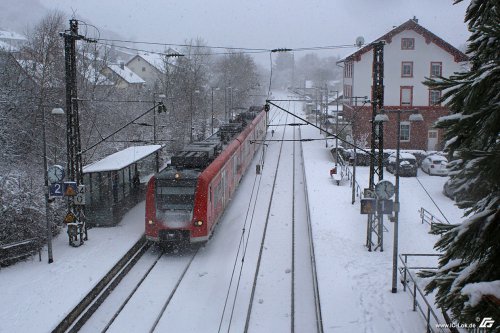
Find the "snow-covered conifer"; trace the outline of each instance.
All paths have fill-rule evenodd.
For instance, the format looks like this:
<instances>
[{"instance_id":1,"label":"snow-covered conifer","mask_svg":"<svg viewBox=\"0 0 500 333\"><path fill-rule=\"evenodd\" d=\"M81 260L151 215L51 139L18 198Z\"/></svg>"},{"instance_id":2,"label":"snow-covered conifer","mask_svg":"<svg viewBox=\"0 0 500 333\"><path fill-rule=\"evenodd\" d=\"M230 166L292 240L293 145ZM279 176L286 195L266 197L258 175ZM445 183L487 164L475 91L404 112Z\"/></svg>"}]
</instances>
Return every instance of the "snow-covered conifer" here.
<instances>
[{"instance_id":1,"label":"snow-covered conifer","mask_svg":"<svg viewBox=\"0 0 500 333\"><path fill-rule=\"evenodd\" d=\"M443 99L451 109L452 115L440 119L437 126L446 130L447 146L454 159L450 174L451 187L457 192L457 205L465 210L465 219L461 224L447 225L438 225L433 233L443 233L441 238L434 247L443 252L437 272L422 272L422 276L432 278L426 288L427 293L437 290L436 298L438 305L445 310L449 310L459 323L475 323L485 317L491 317L498 331L500 327L500 181L500 8L498 0L473 1L468 7L465 18L471 33L468 43L467 53L470 57L471 67L469 71L445 78L429 79L426 83L430 89L443 90Z\"/></svg>"}]
</instances>

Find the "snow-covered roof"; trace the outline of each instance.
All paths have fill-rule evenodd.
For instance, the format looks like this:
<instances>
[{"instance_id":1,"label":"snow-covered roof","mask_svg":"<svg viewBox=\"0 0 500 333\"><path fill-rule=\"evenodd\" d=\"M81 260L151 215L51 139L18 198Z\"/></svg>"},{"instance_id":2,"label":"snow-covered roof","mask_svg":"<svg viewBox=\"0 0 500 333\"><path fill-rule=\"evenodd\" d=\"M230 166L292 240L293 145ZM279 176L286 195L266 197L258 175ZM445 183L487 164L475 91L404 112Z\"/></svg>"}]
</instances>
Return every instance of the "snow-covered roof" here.
<instances>
[{"instance_id":1,"label":"snow-covered roof","mask_svg":"<svg viewBox=\"0 0 500 333\"><path fill-rule=\"evenodd\" d=\"M164 72L165 68L164 60L163 59L162 55L161 55L157 53L140 53L142 54L137 55L141 57L145 60L150 64L161 72Z\"/></svg>"},{"instance_id":2,"label":"snow-covered roof","mask_svg":"<svg viewBox=\"0 0 500 333\"><path fill-rule=\"evenodd\" d=\"M41 84L43 76L48 75L43 82L49 87L62 87L63 83L53 72L49 71L44 72L43 64L39 62L31 60L21 59L16 59L16 60L22 69L29 75L32 80L38 84Z\"/></svg>"},{"instance_id":3,"label":"snow-covered roof","mask_svg":"<svg viewBox=\"0 0 500 333\"><path fill-rule=\"evenodd\" d=\"M110 155L100 160L90 164L83 167L83 173L92 173L110 171L115 171L120 170L146 157L162 148L162 145L146 145L144 146L136 146L130 147Z\"/></svg>"},{"instance_id":4,"label":"snow-covered roof","mask_svg":"<svg viewBox=\"0 0 500 333\"><path fill-rule=\"evenodd\" d=\"M11 44L4 42L0 40L0 49L7 50L5 51L16 52L20 50L16 47L11 45Z\"/></svg>"},{"instance_id":5,"label":"snow-covered roof","mask_svg":"<svg viewBox=\"0 0 500 333\"><path fill-rule=\"evenodd\" d=\"M143 84L146 82L127 67L126 66L122 66L118 64L112 64L108 66L108 67L119 76L128 83L133 84Z\"/></svg>"},{"instance_id":6,"label":"snow-covered roof","mask_svg":"<svg viewBox=\"0 0 500 333\"><path fill-rule=\"evenodd\" d=\"M127 63L127 65L133 61L138 57L142 58L152 66L156 68L159 71L163 73L165 72L165 56L164 58L165 53L147 52L142 52L131 58ZM167 54L180 54L180 53L173 49L169 49ZM169 65L173 65L171 64L169 63Z\"/></svg>"},{"instance_id":7,"label":"snow-covered roof","mask_svg":"<svg viewBox=\"0 0 500 333\"><path fill-rule=\"evenodd\" d=\"M407 159L416 160L416 158L413 154L406 152L400 152L400 159ZM395 152L391 154L388 159L391 160L395 160L396 158L396 154Z\"/></svg>"},{"instance_id":8,"label":"snow-covered roof","mask_svg":"<svg viewBox=\"0 0 500 333\"><path fill-rule=\"evenodd\" d=\"M4 39L19 40L23 41L27 40L25 36L22 35L15 32L8 31L4 31L0 30L0 39Z\"/></svg>"},{"instance_id":9,"label":"snow-covered roof","mask_svg":"<svg viewBox=\"0 0 500 333\"><path fill-rule=\"evenodd\" d=\"M82 74L85 78L88 81L97 85L114 85L114 83L105 76L99 73L93 66L89 65L86 72L82 73Z\"/></svg>"}]
</instances>

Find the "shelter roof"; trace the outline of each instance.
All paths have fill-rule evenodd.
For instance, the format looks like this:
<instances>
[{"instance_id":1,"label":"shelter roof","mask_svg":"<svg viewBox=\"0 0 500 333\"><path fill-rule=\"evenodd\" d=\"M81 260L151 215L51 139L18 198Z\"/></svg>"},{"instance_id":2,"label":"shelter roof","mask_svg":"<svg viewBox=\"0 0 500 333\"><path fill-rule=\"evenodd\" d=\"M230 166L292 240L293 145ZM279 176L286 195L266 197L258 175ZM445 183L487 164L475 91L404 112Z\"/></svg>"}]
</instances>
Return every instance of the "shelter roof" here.
<instances>
[{"instance_id":1,"label":"shelter roof","mask_svg":"<svg viewBox=\"0 0 500 333\"><path fill-rule=\"evenodd\" d=\"M100 160L90 164L83 167L83 173L93 173L109 171L117 171L122 169L154 153L162 148L162 145L147 145L143 146L133 146L112 154Z\"/></svg>"}]
</instances>

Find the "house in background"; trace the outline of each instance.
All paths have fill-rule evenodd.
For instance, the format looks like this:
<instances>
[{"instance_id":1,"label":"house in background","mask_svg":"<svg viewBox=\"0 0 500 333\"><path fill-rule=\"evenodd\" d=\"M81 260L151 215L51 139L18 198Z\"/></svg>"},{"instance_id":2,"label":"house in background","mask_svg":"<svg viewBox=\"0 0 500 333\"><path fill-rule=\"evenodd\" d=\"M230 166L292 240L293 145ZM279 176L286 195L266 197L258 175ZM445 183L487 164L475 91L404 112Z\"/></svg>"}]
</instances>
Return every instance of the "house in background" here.
<instances>
[{"instance_id":1,"label":"house in background","mask_svg":"<svg viewBox=\"0 0 500 333\"><path fill-rule=\"evenodd\" d=\"M111 64L106 67L101 71L107 78L115 83L116 88L129 89L133 89L140 90L144 88L146 82L125 65L122 61L118 64Z\"/></svg>"},{"instance_id":2,"label":"house in background","mask_svg":"<svg viewBox=\"0 0 500 333\"><path fill-rule=\"evenodd\" d=\"M132 57L126 64L127 67L144 80L147 88L156 91L161 85L161 83L166 81L166 76L168 73L169 67L174 65L168 61L168 56L172 56L179 53L171 48L165 54L152 52L148 53L142 52Z\"/></svg>"},{"instance_id":3,"label":"house in background","mask_svg":"<svg viewBox=\"0 0 500 333\"><path fill-rule=\"evenodd\" d=\"M441 76L448 77L454 73L465 71L468 57L456 48L420 25L417 19L413 18L393 29L375 41L385 41L383 56L384 66L383 80L384 86L384 110L402 109L411 110L417 110L423 115L424 121L409 123L408 118L410 112L401 112L401 149L439 150L443 148L443 134L441 129L437 129L432 126L438 118L449 114L449 110L439 102L441 95L439 91L431 90L423 84L424 78ZM372 97L372 81L373 48L370 44L361 48L338 62L343 64L344 69L343 82L343 93L345 102L343 110L346 119L354 119L353 129L356 138L362 137L371 132L372 108L370 104L356 103L356 97L365 96ZM395 112L388 112L389 122L384 124L384 148L396 148L397 121Z\"/></svg>"},{"instance_id":4,"label":"house in background","mask_svg":"<svg viewBox=\"0 0 500 333\"><path fill-rule=\"evenodd\" d=\"M27 42L27 38L24 36L15 32L0 30L0 48L6 51L11 52L16 52L20 50L23 45Z\"/></svg>"}]
</instances>

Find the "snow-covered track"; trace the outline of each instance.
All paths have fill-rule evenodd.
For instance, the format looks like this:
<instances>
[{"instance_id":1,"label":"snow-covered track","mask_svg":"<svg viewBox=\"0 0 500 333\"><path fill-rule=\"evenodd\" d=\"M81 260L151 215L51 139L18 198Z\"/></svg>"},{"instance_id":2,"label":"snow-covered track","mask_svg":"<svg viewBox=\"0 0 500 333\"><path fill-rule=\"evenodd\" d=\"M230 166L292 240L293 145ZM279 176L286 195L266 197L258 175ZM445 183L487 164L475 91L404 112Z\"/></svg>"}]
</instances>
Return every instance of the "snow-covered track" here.
<instances>
[{"instance_id":1,"label":"snow-covered track","mask_svg":"<svg viewBox=\"0 0 500 333\"><path fill-rule=\"evenodd\" d=\"M264 331L323 332L320 303L315 264L314 250L307 199L302 148L300 141L300 130L286 126L283 134L274 176L260 248L245 324L244 332ZM269 317L274 318L271 324Z\"/></svg>"},{"instance_id":2,"label":"snow-covered track","mask_svg":"<svg viewBox=\"0 0 500 333\"><path fill-rule=\"evenodd\" d=\"M137 262L140 258L148 249L150 246L143 235L117 263L75 307L70 312L57 326L52 332L77 332L100 306L128 272Z\"/></svg>"},{"instance_id":3,"label":"snow-covered track","mask_svg":"<svg viewBox=\"0 0 500 333\"><path fill-rule=\"evenodd\" d=\"M303 184L303 190L305 194L304 199L305 206L306 210L307 220L307 229L309 250L311 265L312 280L313 286L314 299L314 303L316 319L316 327L318 333L324 333L323 324L319 287L316 263L313 235L310 211L309 201L307 193L308 193L305 168L304 158L302 145L301 143L300 148L301 169ZM301 131L299 126L299 138L301 138Z\"/></svg>"},{"instance_id":4,"label":"snow-covered track","mask_svg":"<svg viewBox=\"0 0 500 333\"><path fill-rule=\"evenodd\" d=\"M150 332L154 332L155 329L166 310L172 299L172 298L178 289L186 274L198 252L199 248L197 248L194 252L192 256L184 269L178 279L177 282L166 300L150 330Z\"/></svg>"}]
</instances>

